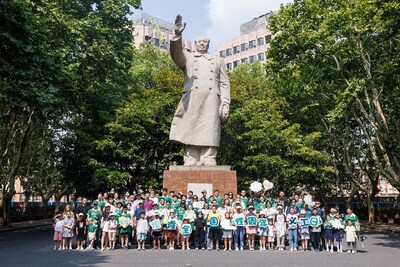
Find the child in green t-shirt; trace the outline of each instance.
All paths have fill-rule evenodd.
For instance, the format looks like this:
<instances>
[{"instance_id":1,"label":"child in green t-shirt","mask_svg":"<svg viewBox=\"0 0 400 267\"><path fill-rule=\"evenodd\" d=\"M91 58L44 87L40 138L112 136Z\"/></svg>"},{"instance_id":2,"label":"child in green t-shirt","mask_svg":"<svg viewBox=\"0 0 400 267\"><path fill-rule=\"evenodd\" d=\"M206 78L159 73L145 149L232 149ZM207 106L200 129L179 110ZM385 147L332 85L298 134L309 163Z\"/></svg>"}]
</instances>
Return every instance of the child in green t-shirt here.
<instances>
[{"instance_id":1,"label":"child in green t-shirt","mask_svg":"<svg viewBox=\"0 0 400 267\"><path fill-rule=\"evenodd\" d=\"M93 250L94 246L94 243L96 239L96 234L98 227L98 220L96 219L93 220L95 221L92 221L88 224L87 229L88 233L89 247L86 249Z\"/></svg>"}]
</instances>

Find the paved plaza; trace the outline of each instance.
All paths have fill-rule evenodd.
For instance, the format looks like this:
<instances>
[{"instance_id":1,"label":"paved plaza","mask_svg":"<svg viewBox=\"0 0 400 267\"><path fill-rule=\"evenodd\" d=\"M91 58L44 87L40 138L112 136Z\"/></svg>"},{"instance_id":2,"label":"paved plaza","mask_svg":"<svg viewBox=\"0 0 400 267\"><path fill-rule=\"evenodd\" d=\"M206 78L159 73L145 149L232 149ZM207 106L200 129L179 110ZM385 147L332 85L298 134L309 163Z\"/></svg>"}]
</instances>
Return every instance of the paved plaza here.
<instances>
[{"instance_id":1,"label":"paved plaza","mask_svg":"<svg viewBox=\"0 0 400 267\"><path fill-rule=\"evenodd\" d=\"M194 250L186 251L177 250L171 251L166 250L154 251L148 247L147 251L127 250L101 251L97 250L91 251L53 251L52 237L53 233L51 227L47 226L0 233L0 252L1 266L136 266L166 266L183 267L190 266L194 267L203 266L221 266L238 267L261 266L360 266L399 266L400 254L400 233L366 233L367 240L363 249L360 245L358 254L336 253L293 252L287 251L282 252L276 251L198 251Z\"/></svg>"}]
</instances>

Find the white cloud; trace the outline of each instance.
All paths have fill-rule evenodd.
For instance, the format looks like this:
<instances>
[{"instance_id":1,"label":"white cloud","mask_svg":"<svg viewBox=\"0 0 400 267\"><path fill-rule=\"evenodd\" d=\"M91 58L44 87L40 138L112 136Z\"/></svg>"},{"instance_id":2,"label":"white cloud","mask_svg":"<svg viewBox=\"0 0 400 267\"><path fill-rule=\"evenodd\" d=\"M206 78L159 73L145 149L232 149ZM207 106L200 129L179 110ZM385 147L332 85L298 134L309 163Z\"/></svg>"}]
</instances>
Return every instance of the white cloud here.
<instances>
[{"instance_id":1,"label":"white cloud","mask_svg":"<svg viewBox=\"0 0 400 267\"><path fill-rule=\"evenodd\" d=\"M208 7L207 6L209 20L211 21L211 25L207 31L207 35L211 40L213 48L215 47L222 41L228 40L234 37L239 36L240 32L240 25L256 17L269 12L278 10L281 4L292 2L294 0L252 0L238 1L216 0L209 0Z\"/></svg>"}]
</instances>

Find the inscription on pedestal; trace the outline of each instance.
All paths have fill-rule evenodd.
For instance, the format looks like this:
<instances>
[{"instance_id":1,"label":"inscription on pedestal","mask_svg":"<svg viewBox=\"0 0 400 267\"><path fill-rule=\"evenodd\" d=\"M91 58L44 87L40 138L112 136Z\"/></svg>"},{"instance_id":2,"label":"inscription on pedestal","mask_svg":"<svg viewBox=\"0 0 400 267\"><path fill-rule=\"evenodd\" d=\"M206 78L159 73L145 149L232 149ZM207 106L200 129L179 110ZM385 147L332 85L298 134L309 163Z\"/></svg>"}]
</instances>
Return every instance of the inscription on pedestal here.
<instances>
[{"instance_id":1,"label":"inscription on pedestal","mask_svg":"<svg viewBox=\"0 0 400 267\"><path fill-rule=\"evenodd\" d=\"M236 171L230 169L230 166L198 167L199 166L170 166L169 170L164 171L163 187L176 192L180 191L187 194L187 191L191 190L201 198L201 190L206 189L208 194L206 195L211 195L213 190L219 189L221 195L222 194L230 192L237 194L237 182ZM211 185L211 189L207 189L207 185Z\"/></svg>"}]
</instances>

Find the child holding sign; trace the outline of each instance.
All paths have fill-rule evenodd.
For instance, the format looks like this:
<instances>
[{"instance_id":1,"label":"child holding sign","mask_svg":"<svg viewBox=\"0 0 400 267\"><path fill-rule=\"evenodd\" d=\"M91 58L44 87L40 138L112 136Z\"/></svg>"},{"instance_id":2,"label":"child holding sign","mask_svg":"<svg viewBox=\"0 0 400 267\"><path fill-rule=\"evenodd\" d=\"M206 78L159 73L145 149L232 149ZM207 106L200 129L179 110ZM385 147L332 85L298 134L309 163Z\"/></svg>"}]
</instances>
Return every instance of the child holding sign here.
<instances>
[{"instance_id":1,"label":"child holding sign","mask_svg":"<svg viewBox=\"0 0 400 267\"><path fill-rule=\"evenodd\" d=\"M213 242L215 246L217 251L219 250L219 246L218 243L220 235L220 228L221 216L217 211L217 206L213 204L211 212L208 215L207 221L209 226L209 233L210 245L209 250L212 250L213 246Z\"/></svg>"},{"instance_id":2,"label":"child holding sign","mask_svg":"<svg viewBox=\"0 0 400 267\"><path fill-rule=\"evenodd\" d=\"M263 211L261 211L259 215L258 224L258 230L260 242L260 251L265 250L266 250L266 238L268 235L268 222L266 217L266 213Z\"/></svg>"},{"instance_id":3,"label":"child holding sign","mask_svg":"<svg viewBox=\"0 0 400 267\"><path fill-rule=\"evenodd\" d=\"M236 213L234 213L233 218L233 225L236 226L236 230L234 230L234 243L236 252L239 248L238 246L239 244L239 239L240 241L240 250L243 250L244 242L243 237L244 239L244 233L245 217L242 211L240 204L238 205L240 206L236 206Z\"/></svg>"},{"instance_id":4,"label":"child holding sign","mask_svg":"<svg viewBox=\"0 0 400 267\"><path fill-rule=\"evenodd\" d=\"M310 239L309 224L309 220L310 219L306 218L306 212L303 208L300 212L299 218L298 221L298 226L300 230L300 238L302 245L303 252L308 250L308 240Z\"/></svg>"},{"instance_id":5,"label":"child holding sign","mask_svg":"<svg viewBox=\"0 0 400 267\"><path fill-rule=\"evenodd\" d=\"M289 215L288 213L287 218L289 237L289 241L290 251L297 251L298 239L297 241L298 233L298 217L296 213L295 215L295 209L292 205L289 209Z\"/></svg>"},{"instance_id":6,"label":"child holding sign","mask_svg":"<svg viewBox=\"0 0 400 267\"><path fill-rule=\"evenodd\" d=\"M224 247L224 251L228 250L232 250L232 241L233 233L232 235L233 226L231 217L229 212L227 212L225 213L225 217L221 222L221 227L223 231Z\"/></svg>"},{"instance_id":7,"label":"child holding sign","mask_svg":"<svg viewBox=\"0 0 400 267\"><path fill-rule=\"evenodd\" d=\"M171 209L169 216L167 224L167 235L169 242L169 250L174 250L176 234L177 226L177 220L175 216L175 212L172 210Z\"/></svg>"},{"instance_id":8,"label":"child holding sign","mask_svg":"<svg viewBox=\"0 0 400 267\"><path fill-rule=\"evenodd\" d=\"M322 219L318 214L318 209L314 208L313 211L313 216L311 216L309 220L311 228L312 236L312 241L313 247L315 252L320 252L319 246L321 237L321 225L323 224Z\"/></svg>"},{"instance_id":9,"label":"child holding sign","mask_svg":"<svg viewBox=\"0 0 400 267\"><path fill-rule=\"evenodd\" d=\"M183 217L183 222L181 227L182 243L182 250L185 250L185 245L188 251L189 249L190 251L189 242L190 236L192 232L192 227L190 223L190 218L185 217L184 219Z\"/></svg>"},{"instance_id":10,"label":"child holding sign","mask_svg":"<svg viewBox=\"0 0 400 267\"><path fill-rule=\"evenodd\" d=\"M257 216L254 212L254 206L250 205L248 208L248 212L246 215L246 223L247 223L246 227L246 231L248 239L249 249L250 251L254 251L255 235L257 231Z\"/></svg>"},{"instance_id":11,"label":"child holding sign","mask_svg":"<svg viewBox=\"0 0 400 267\"><path fill-rule=\"evenodd\" d=\"M160 213L158 211L155 213L155 217L149 224L152 230L153 244L153 249L161 249L160 242L161 244L160 238L161 240L162 230L162 226L160 217Z\"/></svg>"},{"instance_id":12,"label":"child holding sign","mask_svg":"<svg viewBox=\"0 0 400 267\"><path fill-rule=\"evenodd\" d=\"M119 225L119 231L120 235L121 247L124 249L128 249L128 242L129 236L131 232L131 223L132 225L131 216L129 212L128 214L128 209L127 205L124 205L123 208L122 214L120 215L118 219Z\"/></svg>"}]
</instances>

